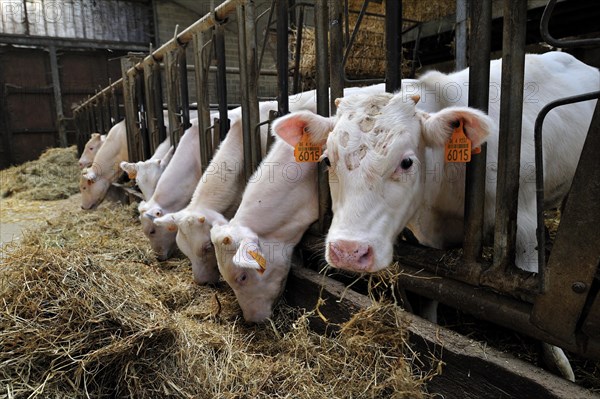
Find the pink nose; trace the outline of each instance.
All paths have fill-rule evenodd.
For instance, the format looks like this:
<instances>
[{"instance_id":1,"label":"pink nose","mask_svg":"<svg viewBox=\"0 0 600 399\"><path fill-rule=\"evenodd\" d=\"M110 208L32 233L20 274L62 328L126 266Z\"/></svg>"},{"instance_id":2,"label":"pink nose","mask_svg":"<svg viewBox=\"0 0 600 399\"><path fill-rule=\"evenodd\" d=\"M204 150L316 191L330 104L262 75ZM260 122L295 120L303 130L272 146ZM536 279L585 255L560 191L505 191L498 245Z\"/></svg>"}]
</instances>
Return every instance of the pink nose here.
<instances>
[{"instance_id":1,"label":"pink nose","mask_svg":"<svg viewBox=\"0 0 600 399\"><path fill-rule=\"evenodd\" d=\"M329 242L329 262L332 266L353 271L364 272L368 272L373 265L374 260L373 251L371 246L358 242L342 240Z\"/></svg>"}]
</instances>

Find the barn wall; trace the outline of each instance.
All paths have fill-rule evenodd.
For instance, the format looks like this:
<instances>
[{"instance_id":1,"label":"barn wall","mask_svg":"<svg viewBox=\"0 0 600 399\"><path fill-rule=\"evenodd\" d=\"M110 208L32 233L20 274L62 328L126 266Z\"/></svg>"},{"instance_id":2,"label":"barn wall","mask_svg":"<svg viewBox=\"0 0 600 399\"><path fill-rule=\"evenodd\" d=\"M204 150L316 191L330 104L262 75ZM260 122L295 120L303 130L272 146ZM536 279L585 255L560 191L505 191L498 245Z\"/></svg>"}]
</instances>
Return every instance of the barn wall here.
<instances>
[{"instance_id":1,"label":"barn wall","mask_svg":"<svg viewBox=\"0 0 600 399\"><path fill-rule=\"evenodd\" d=\"M180 32L200 18L210 12L210 1L199 2L194 0L155 0L154 2L158 41L159 46L172 39L177 23ZM232 67L239 67L237 32L237 19L234 13L230 19L230 23L226 24L225 42L227 66ZM227 78L228 100L230 104L239 104L241 100L239 76L228 73ZM260 78L259 97L276 97L276 77L264 76ZM263 69L275 69L275 40L271 39L268 43L263 64ZM193 72L189 72L188 77L190 98L192 102L196 101L195 85ZM270 6L271 0L256 0L256 17ZM261 20L257 28L258 44L260 49L262 45L263 32L266 24L266 17ZM216 90L213 74L210 86L210 103L217 103ZM189 65L193 64L193 55L190 48L187 54ZM223 2L216 0L214 5L218 5Z\"/></svg>"}]
</instances>

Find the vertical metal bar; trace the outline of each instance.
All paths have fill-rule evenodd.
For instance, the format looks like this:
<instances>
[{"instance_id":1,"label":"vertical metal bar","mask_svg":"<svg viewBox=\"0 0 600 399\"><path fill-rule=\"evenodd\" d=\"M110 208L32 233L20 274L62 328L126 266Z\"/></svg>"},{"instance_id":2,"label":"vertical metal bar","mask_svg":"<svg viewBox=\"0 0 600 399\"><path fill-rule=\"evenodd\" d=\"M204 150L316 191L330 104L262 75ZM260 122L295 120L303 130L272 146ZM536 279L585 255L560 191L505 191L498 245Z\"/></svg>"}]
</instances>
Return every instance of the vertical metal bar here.
<instances>
[{"instance_id":1,"label":"vertical metal bar","mask_svg":"<svg viewBox=\"0 0 600 399\"><path fill-rule=\"evenodd\" d=\"M106 93L104 93L101 97L102 108L103 126L106 134L109 131L112 126L110 119L110 96Z\"/></svg>"},{"instance_id":2,"label":"vertical metal bar","mask_svg":"<svg viewBox=\"0 0 600 399\"><path fill-rule=\"evenodd\" d=\"M111 126L119 122L120 117L118 95L116 89L113 88L111 91L111 118L114 118L111 122Z\"/></svg>"},{"instance_id":3,"label":"vertical metal bar","mask_svg":"<svg viewBox=\"0 0 600 399\"><path fill-rule=\"evenodd\" d=\"M171 143L175 148L177 146L182 135L183 135L182 124L180 116L179 101L180 95L179 91L181 87L179 83L179 69L177 66L177 53L178 49L166 52L164 59L165 71L165 78L167 103L169 126L169 134Z\"/></svg>"},{"instance_id":4,"label":"vertical metal bar","mask_svg":"<svg viewBox=\"0 0 600 399\"><path fill-rule=\"evenodd\" d=\"M62 100L59 69L57 57L56 46L49 46L48 48L50 59L51 74L54 98L56 113L59 145L62 147L66 147L68 145L66 131L64 124L64 117Z\"/></svg>"},{"instance_id":5,"label":"vertical metal bar","mask_svg":"<svg viewBox=\"0 0 600 399\"><path fill-rule=\"evenodd\" d=\"M261 149L260 131L257 127L260 121L260 116L258 96L258 89L259 73L257 59L257 40L256 27L255 4L254 0L248 0L245 6L246 21L245 25L246 33L246 50L247 80L247 94L249 109L248 117L250 121L251 130L252 166L253 171L257 168L261 161L262 156ZM253 134L256 129L259 134Z\"/></svg>"},{"instance_id":6,"label":"vertical metal bar","mask_svg":"<svg viewBox=\"0 0 600 399\"><path fill-rule=\"evenodd\" d=\"M316 0L315 11L315 41L316 61L317 69L316 73L317 87L317 113L322 116L329 116L329 69L328 38L327 26L328 24L328 9L327 0ZM330 215L331 202L328 178L325 165L320 164L318 174L319 218L315 226L317 234L324 234L328 228L331 222L331 213Z\"/></svg>"},{"instance_id":7,"label":"vertical metal bar","mask_svg":"<svg viewBox=\"0 0 600 399\"><path fill-rule=\"evenodd\" d=\"M465 69L467 66L467 28L468 0L456 0L456 17L455 40L455 70L459 71ZM475 21L477 24L479 21Z\"/></svg>"},{"instance_id":8,"label":"vertical metal bar","mask_svg":"<svg viewBox=\"0 0 600 399\"><path fill-rule=\"evenodd\" d=\"M143 63L144 77L145 98L146 108L146 117L147 129L150 141L151 150L154 152L160 143L159 137L158 118L158 113L162 114L162 100L160 103L160 110L157 106L155 93L160 91L160 86L157 87L157 82L156 75L160 76L160 69L157 62L152 63Z\"/></svg>"},{"instance_id":9,"label":"vertical metal bar","mask_svg":"<svg viewBox=\"0 0 600 399\"><path fill-rule=\"evenodd\" d=\"M394 92L400 89L401 85L401 69L402 51L401 47L402 43L402 0L396 1L386 1L385 5L386 9L385 28L386 26L386 92Z\"/></svg>"},{"instance_id":10,"label":"vertical metal bar","mask_svg":"<svg viewBox=\"0 0 600 399\"><path fill-rule=\"evenodd\" d=\"M201 133L200 140L200 152L202 171L206 170L212 154L212 138L207 129L213 123L210 119L209 102L209 83L208 76L209 57L206 53L210 51L210 46L206 46L206 36L204 32L199 32L194 34L193 41L196 88L196 95L198 106L199 132Z\"/></svg>"},{"instance_id":11,"label":"vertical metal bar","mask_svg":"<svg viewBox=\"0 0 600 399\"><path fill-rule=\"evenodd\" d=\"M217 92L219 108L219 116L220 120L219 135L220 141L224 140L229 129L228 111L227 104L227 94L226 71L226 62L224 36L224 27L222 23L217 23L214 28L213 41L215 48L215 54L217 62L217 71L216 75L217 83Z\"/></svg>"},{"instance_id":12,"label":"vertical metal bar","mask_svg":"<svg viewBox=\"0 0 600 399\"><path fill-rule=\"evenodd\" d=\"M330 106L331 114L335 114L336 110L335 99L343 97L344 83L344 66L342 62L344 49L343 46L344 39L343 38L342 15L343 8L342 5L342 0L329 0L329 23L330 41L329 45L330 53Z\"/></svg>"},{"instance_id":13,"label":"vertical metal bar","mask_svg":"<svg viewBox=\"0 0 600 399\"><path fill-rule=\"evenodd\" d=\"M304 20L304 6L300 5L298 11L296 15L296 26L297 32L296 37L294 59L293 87L292 89L294 94L300 92L299 84L300 80L300 61L301 55L302 39Z\"/></svg>"},{"instance_id":14,"label":"vertical metal bar","mask_svg":"<svg viewBox=\"0 0 600 399\"><path fill-rule=\"evenodd\" d=\"M138 149L140 159L145 160L150 158L152 154L147 125L147 109L145 100L144 85L144 78L143 71L138 71L135 77L136 81L136 89L135 93L138 106L138 114L140 138L141 139L140 146Z\"/></svg>"},{"instance_id":15,"label":"vertical metal bar","mask_svg":"<svg viewBox=\"0 0 600 399\"><path fill-rule=\"evenodd\" d=\"M513 1L505 0L504 5L503 50L501 94L501 103L499 123L500 133L499 137L495 232L494 239L494 268L503 269L514 263L516 247L517 213L518 199L522 118L524 75L525 43L527 8L527 0L517 0Z\"/></svg>"},{"instance_id":16,"label":"vertical metal bar","mask_svg":"<svg viewBox=\"0 0 600 399\"><path fill-rule=\"evenodd\" d=\"M289 94L288 81L289 76L288 53L288 0L277 0L277 19L276 23L277 29L277 38L276 57L278 76L277 85L278 93L277 97L278 105L278 111L280 116L287 114L289 110L288 92Z\"/></svg>"},{"instance_id":17,"label":"vertical metal bar","mask_svg":"<svg viewBox=\"0 0 600 399\"><path fill-rule=\"evenodd\" d=\"M179 109L181 114L182 126L181 134L190 127L189 104L188 82L187 75L187 65L186 46L179 46L176 53L177 55L178 79L179 87Z\"/></svg>"},{"instance_id":18,"label":"vertical metal bar","mask_svg":"<svg viewBox=\"0 0 600 399\"><path fill-rule=\"evenodd\" d=\"M125 110L125 116L127 133L128 155L129 162L136 162L142 160L138 158L139 131L138 108L136 97L136 80L134 75L128 73L129 69L142 59L138 57L131 57L121 58L121 67L123 79L123 94Z\"/></svg>"},{"instance_id":19,"label":"vertical metal bar","mask_svg":"<svg viewBox=\"0 0 600 399\"><path fill-rule=\"evenodd\" d=\"M245 6L240 6L237 8L238 30L238 40L240 75L240 87L242 115L243 147L243 161L245 178L248 180L254 171L253 166L252 153L252 141L253 129L250 123L249 113L248 86L248 72L246 62L247 55L246 52L246 13Z\"/></svg>"},{"instance_id":20,"label":"vertical metal bar","mask_svg":"<svg viewBox=\"0 0 600 399\"><path fill-rule=\"evenodd\" d=\"M469 80L469 106L479 109L485 112L488 110L490 66L492 7L492 0L469 1L470 15L470 52L469 57L470 61ZM483 247L484 204L487 145L483 144L481 148L481 153L472 155L471 162L466 165L465 214L463 254L466 261L475 262L480 255Z\"/></svg>"}]
</instances>

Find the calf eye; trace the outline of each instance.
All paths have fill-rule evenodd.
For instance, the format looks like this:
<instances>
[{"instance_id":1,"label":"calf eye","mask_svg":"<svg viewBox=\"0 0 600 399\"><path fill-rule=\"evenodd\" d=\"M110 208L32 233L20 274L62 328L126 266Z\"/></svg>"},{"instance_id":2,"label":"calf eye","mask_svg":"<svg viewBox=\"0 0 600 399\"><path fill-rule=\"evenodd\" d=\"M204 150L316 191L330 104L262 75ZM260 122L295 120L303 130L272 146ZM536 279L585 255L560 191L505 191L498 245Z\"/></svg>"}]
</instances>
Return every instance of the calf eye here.
<instances>
[{"instance_id":1,"label":"calf eye","mask_svg":"<svg viewBox=\"0 0 600 399\"><path fill-rule=\"evenodd\" d=\"M243 272L236 278L237 283L242 284L246 282L248 275L247 277L247 273Z\"/></svg>"},{"instance_id":2,"label":"calf eye","mask_svg":"<svg viewBox=\"0 0 600 399\"><path fill-rule=\"evenodd\" d=\"M331 165L330 161L328 157L324 157L323 160L323 161L329 168Z\"/></svg>"},{"instance_id":3,"label":"calf eye","mask_svg":"<svg viewBox=\"0 0 600 399\"><path fill-rule=\"evenodd\" d=\"M410 158L406 158L401 161L400 165L403 170L407 170L412 166L413 162L414 161Z\"/></svg>"}]
</instances>

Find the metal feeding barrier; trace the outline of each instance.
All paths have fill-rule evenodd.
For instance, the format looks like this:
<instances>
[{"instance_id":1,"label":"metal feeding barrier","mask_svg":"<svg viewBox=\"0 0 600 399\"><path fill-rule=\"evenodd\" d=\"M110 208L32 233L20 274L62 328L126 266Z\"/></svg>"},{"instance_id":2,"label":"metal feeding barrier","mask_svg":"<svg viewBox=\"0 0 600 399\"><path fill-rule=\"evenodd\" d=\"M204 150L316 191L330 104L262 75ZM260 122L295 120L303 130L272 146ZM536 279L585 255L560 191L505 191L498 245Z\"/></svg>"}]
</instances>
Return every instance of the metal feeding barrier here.
<instances>
[{"instance_id":1,"label":"metal feeding barrier","mask_svg":"<svg viewBox=\"0 0 600 399\"><path fill-rule=\"evenodd\" d=\"M399 282L408 290L584 356L600 358L600 285L598 278L600 209L598 205L600 173L595 155L600 148L600 111L597 105L549 260L545 262L541 141L544 116L554 108L568 103L598 98L598 92L553 102L543 109L536 123L536 177L537 181L539 274L528 273L515 268L517 216L520 164L521 132L524 82L525 38L527 23L527 0L505 1L503 11L502 76L499 126L500 130L496 211L492 261L483 259L484 240L483 229L487 146L466 166L464 242L460 259L448 266L443 260L448 252L414 245L401 241L397 242L396 253L403 269ZM317 113L326 116L335 112L334 98L342 97L345 84L357 83L346 76L344 67L358 27L351 34L348 25L348 0L316 0L312 3L273 0L270 9L256 18L254 1L228 0L149 55L128 57L122 63L123 77L84 102L75 111L81 146L92 131L106 132L123 115L126 119L131 161L147 159L168 133L175 146L190 123L190 109L187 76L186 47L192 47L199 124L201 133L200 148L203 170L228 130L227 74L224 46L224 27L230 14L236 12L238 28L241 104L243 112L244 168L248 177L261 161L258 127L267 121L259 121L257 91L266 39L259 54L256 39L256 21L268 14L266 34L270 31L275 16L277 37L278 113L271 118L288 113L288 87L291 79L293 91L299 91L299 60L306 7L314 13L317 97ZM469 48L469 105L487 112L489 100L489 83L492 28L492 0L468 2L457 0L457 65L464 65ZM402 1L387 1L385 5L386 51L386 90L391 92L401 88ZM322 167L319 174L319 222L310 230L314 239L326 233L331 217L327 175ZM556 1L550 0L541 20L541 35L547 43L559 47L598 45L598 39L558 41L548 33L548 22ZM219 118L210 122L208 88L211 70L215 71ZM288 42L289 16L293 9L297 30L294 64L290 75ZM166 95L168 132L163 111L163 88ZM365 0L358 19L365 15L370 0ZM467 17L471 33L465 34ZM417 22L410 29L417 28L420 37L420 26ZM166 87L161 87L161 75Z\"/></svg>"}]
</instances>

